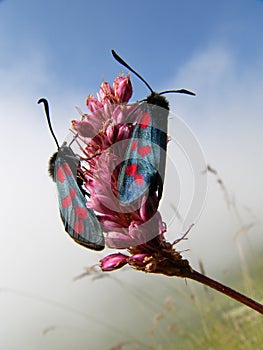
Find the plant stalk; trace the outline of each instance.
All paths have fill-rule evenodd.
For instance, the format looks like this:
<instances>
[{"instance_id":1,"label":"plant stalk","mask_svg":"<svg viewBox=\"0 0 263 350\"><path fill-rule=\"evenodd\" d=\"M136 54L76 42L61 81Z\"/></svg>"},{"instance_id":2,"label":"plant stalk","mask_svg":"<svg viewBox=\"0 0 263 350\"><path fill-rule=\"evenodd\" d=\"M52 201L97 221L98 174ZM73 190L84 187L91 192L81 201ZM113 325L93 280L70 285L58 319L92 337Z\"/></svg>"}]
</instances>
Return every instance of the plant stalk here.
<instances>
[{"instance_id":1,"label":"plant stalk","mask_svg":"<svg viewBox=\"0 0 263 350\"><path fill-rule=\"evenodd\" d=\"M245 305L253 309L261 314L263 314L263 305L256 301L236 291L229 287L225 286L225 285L206 276L194 270L187 270L187 273L185 270L184 277L185 277L196 281L216 290Z\"/></svg>"}]
</instances>

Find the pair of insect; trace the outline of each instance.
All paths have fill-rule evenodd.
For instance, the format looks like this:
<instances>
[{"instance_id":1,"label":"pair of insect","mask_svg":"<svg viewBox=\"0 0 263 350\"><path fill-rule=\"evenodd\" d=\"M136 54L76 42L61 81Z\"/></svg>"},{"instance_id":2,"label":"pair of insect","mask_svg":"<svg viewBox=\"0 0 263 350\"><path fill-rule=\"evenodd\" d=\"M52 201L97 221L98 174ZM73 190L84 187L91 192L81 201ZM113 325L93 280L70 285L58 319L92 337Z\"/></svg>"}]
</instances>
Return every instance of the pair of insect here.
<instances>
[{"instance_id":1,"label":"pair of insect","mask_svg":"<svg viewBox=\"0 0 263 350\"><path fill-rule=\"evenodd\" d=\"M195 95L193 92L183 89L177 90L169 90L158 93L154 92L150 85L112 49L112 56L121 64L137 76L149 89L151 93L146 99L140 102L143 113L141 120L136 121L129 144L126 151L125 158L120 170L118 178L118 186L119 200L125 204L131 204L148 191L153 190L158 192L158 198L160 201L162 195L163 183L165 171L167 140L167 128L169 109L169 104L167 100L163 95L167 93L180 93L184 94ZM87 197L82 189L82 182L77 175L80 159L76 156L71 148L72 141L69 145L65 142L60 146L53 131L50 118L48 103L46 99L42 98L37 102L44 104L45 111L49 128L57 146L58 151L51 156L49 164L49 172L57 187L60 215L66 231L77 243L87 248L99 251L104 249L105 245L105 241L101 226L93 210L87 207ZM138 151L143 150L143 157L138 156Z\"/></svg>"}]
</instances>

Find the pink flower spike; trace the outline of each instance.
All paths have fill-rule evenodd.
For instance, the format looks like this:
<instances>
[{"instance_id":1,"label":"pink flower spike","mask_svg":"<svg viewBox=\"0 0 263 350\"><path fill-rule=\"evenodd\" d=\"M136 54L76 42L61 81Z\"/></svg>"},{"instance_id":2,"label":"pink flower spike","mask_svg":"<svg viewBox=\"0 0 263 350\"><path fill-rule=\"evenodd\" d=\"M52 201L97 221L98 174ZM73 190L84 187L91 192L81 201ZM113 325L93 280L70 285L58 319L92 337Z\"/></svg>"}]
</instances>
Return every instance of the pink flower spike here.
<instances>
[{"instance_id":1,"label":"pink flower spike","mask_svg":"<svg viewBox=\"0 0 263 350\"><path fill-rule=\"evenodd\" d=\"M115 95L120 103L127 102L128 102L132 95L132 86L130 81L130 77L128 76L124 77L120 76L115 79L113 84L114 86L114 91Z\"/></svg>"},{"instance_id":2,"label":"pink flower spike","mask_svg":"<svg viewBox=\"0 0 263 350\"><path fill-rule=\"evenodd\" d=\"M115 253L107 256L100 260L100 266L102 271L112 271L120 268L127 264L129 256L119 253Z\"/></svg>"}]
</instances>

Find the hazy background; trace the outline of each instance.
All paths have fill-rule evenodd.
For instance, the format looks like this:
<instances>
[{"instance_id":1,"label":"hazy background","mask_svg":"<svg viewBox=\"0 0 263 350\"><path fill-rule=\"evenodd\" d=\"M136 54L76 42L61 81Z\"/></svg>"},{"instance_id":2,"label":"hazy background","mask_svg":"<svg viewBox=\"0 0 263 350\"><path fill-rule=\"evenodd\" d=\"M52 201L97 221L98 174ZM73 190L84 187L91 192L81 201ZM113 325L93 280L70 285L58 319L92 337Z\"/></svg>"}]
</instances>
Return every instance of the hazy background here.
<instances>
[{"instance_id":1,"label":"hazy background","mask_svg":"<svg viewBox=\"0 0 263 350\"><path fill-rule=\"evenodd\" d=\"M123 286L108 277L93 283L89 278L74 282L72 278L83 271L83 267L94 264L107 253L95 253L76 245L64 231L59 218L55 186L47 176L47 162L55 147L48 130L42 108L35 103L41 97L49 98L55 131L61 143L66 137L71 119L78 118L75 105L85 110L85 99L90 92L96 93L102 79L112 82L121 69L120 65L111 58L110 49L114 49L148 80L155 90L186 88L196 92L196 97L171 95L172 110L184 120L200 142L207 162L217 170L228 191L228 204L215 176L209 173L207 199L203 213L187 239L178 249L191 249L185 254L195 268L201 257L210 276L220 277L220 272L229 269L230 263L239 261L234 234L243 224L254 224L249 232L249 254L262 247L263 109L263 2L255 0L190 1L105 1L95 2L80 0L73 1L5 0L0 2L0 88L1 152L2 165L1 176L0 287L0 349L46 349L105 349L121 340L128 338L128 333L135 337L132 326L140 318L135 298L130 300L131 292L136 284L141 296L148 290L157 296L165 278L127 270L111 274L123 282ZM144 85L132 76L134 100L144 98L149 93ZM173 193L172 175L166 183L166 191ZM170 226L169 237L179 237L180 233ZM57 328L44 336L41 332L51 325ZM243 222L238 220L233 209L237 208ZM148 317L144 312L146 330ZM173 195L169 197L166 201L172 202ZM244 236L244 247L248 244ZM86 313L82 315L72 309Z\"/></svg>"}]
</instances>

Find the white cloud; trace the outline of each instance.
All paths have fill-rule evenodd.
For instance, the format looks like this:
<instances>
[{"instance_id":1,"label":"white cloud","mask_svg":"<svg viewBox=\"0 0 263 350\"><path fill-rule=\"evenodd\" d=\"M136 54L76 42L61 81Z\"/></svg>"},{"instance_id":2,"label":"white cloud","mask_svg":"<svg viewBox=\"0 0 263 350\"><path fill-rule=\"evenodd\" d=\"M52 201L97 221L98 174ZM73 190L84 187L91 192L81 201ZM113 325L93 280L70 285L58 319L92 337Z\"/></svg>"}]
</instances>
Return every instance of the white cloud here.
<instances>
[{"instance_id":1,"label":"white cloud","mask_svg":"<svg viewBox=\"0 0 263 350\"><path fill-rule=\"evenodd\" d=\"M33 294L40 295L80 309L84 290L70 280L81 272L80 268L98 262L99 254L90 252L76 245L65 233L59 218L55 186L48 177L47 166L49 157L56 149L48 129L42 106L37 105L37 99L42 96L43 90L46 97L49 93L54 102L52 115L58 137L62 141L66 136L70 119L78 113L74 111L75 104L79 102L79 97L75 91L62 91L58 95L59 85L47 71L44 58L37 54L27 61L14 63L7 68L0 70L0 84L1 154L2 167L1 176L1 201L0 264L1 280L0 287L9 287L14 289L28 291ZM59 308L49 307L33 300L25 301L23 297L1 293L1 309L5 319L1 321L2 328L1 343L14 345L18 338L12 344L12 333L17 329L23 347L25 334L28 334L29 343L34 349L33 339L40 336L42 330L51 322L62 322L63 314ZM92 302L101 296L96 287L93 285L89 287L89 297L86 304L90 309L90 314L100 313L99 308ZM42 348L52 348L47 340ZM81 323L80 317L75 315L71 320L75 319ZM70 114L68 105L72 105ZM36 334L31 338L30 332ZM41 343L36 347L41 348Z\"/></svg>"},{"instance_id":2,"label":"white cloud","mask_svg":"<svg viewBox=\"0 0 263 350\"><path fill-rule=\"evenodd\" d=\"M181 68L175 79L167 83L167 86L184 87L197 93L196 98L176 96L176 107L172 104L172 110L185 120L199 140L209 164L217 170L227 189L231 198L234 197L240 210L240 214L244 223L257 222L250 234L250 239L257 246L258 239L261 238L263 189L262 185L263 171L263 142L262 138L263 124L262 112L263 108L262 94L263 90L263 61L261 56L253 65L241 66L238 59L234 53L224 47L214 45L201 53L197 54ZM189 240L185 243L185 247L190 247L193 255L221 268L239 254L233 238L235 231L241 224L227 208L222 190L216 182L216 178L210 173L209 186L206 207L199 222L189 236ZM172 184L167 185L172 188ZM245 207L249 208L250 212Z\"/></svg>"}]
</instances>

